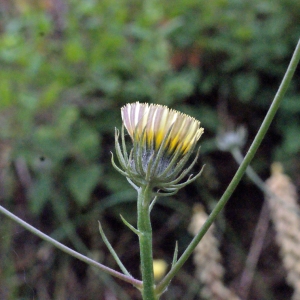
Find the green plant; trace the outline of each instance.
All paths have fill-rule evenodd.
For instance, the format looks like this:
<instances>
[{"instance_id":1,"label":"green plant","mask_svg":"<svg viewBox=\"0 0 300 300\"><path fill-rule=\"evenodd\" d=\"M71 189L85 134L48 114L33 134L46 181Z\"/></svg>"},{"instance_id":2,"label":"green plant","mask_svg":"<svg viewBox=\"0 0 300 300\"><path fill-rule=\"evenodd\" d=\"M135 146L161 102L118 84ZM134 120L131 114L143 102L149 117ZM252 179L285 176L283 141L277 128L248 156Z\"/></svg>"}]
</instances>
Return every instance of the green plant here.
<instances>
[{"instance_id":1,"label":"green plant","mask_svg":"<svg viewBox=\"0 0 300 300\"><path fill-rule=\"evenodd\" d=\"M0 201L8 209L59 241L114 268L118 267L109 254L99 235L96 220L100 220L108 238L134 277L139 277L137 241L124 227L119 217L119 213L131 224L135 224L135 192L110 165L110 152L113 148L114 127L122 128L118 109L127 103L135 101L164 104L201 120L205 127L205 137L201 142L201 153L197 169L206 164L202 177L175 195L158 202L152 215L154 235L154 257L163 257L167 262L172 255L173 241L178 240L178 250L181 254L191 239L186 233L187 222L194 202L201 201L210 212L237 167L234 163L229 163L226 154L218 152L214 138L221 126L243 124L247 129L250 141L256 133L288 62L290 54L298 38L300 11L299 2L294 0L254 1L246 4L243 0L181 1L148 1L144 4L128 0L114 1L102 0L73 1L22 0L14 2L8 0L0 4ZM100 272L94 274L90 268L71 259L65 264L65 255L55 250L46 262L32 254L52 248L17 226L3 226L1 230L2 245L0 257L7 270L1 278L0 299L2 290L12 291L12 300L19 299L44 298L39 293L57 291L56 295L63 291L73 298L80 297L83 292L87 298L108 288L118 298L126 299L138 297L138 293ZM299 165L299 139L295 138L299 130L299 81L296 73L276 118L252 165L261 177L266 177L271 159L282 161L291 177L297 177ZM238 264L237 268L226 267L228 281L238 276L243 263L242 253L246 253L261 200L259 193L255 193L255 202L244 189L255 191L244 179L215 225L224 236L222 247L227 254L225 262ZM190 300L198 285L192 285L192 266L189 260L169 287L167 297L175 298L188 289ZM264 280L254 284L253 290L261 283L262 298L266 299L280 297L271 285ZM59 274L64 267L78 279L76 283L71 275L63 278L48 274ZM265 259L255 275L259 276L268 269L272 273ZM235 251L225 251L233 247Z\"/></svg>"},{"instance_id":2,"label":"green plant","mask_svg":"<svg viewBox=\"0 0 300 300\"><path fill-rule=\"evenodd\" d=\"M156 287L154 286L152 252L152 238L150 212L156 199L150 201L155 186L169 194L175 192L199 176L190 177L184 184L178 184L180 179L189 172L190 167L182 172L183 176L179 175L179 180L175 178L181 171L186 161L184 156L178 163L173 162L173 157L177 159L181 155L186 153L187 158L201 134L201 129L191 121L187 122L188 117L175 115L175 119L167 116L171 113L165 108L161 107L163 110L161 115L157 112L158 117L155 121L163 127L150 123L155 113L151 114L141 109L142 115L146 122L144 126L140 125L141 119L137 119L140 109L133 109L131 114L129 105L124 111L123 121L133 140L133 149L128 158L123 131L122 136L123 154L118 143L118 133L116 133L116 149L120 163L124 170L120 169L112 163L122 174L126 176L138 192L138 228L136 229L123 219L126 225L140 237L141 263L143 282L133 278L119 260L112 248L111 250L125 274L110 269L72 250L49 237L0 206L0 211L5 215L48 242L71 255L108 273L132 284L141 291L144 299L157 299L166 289L170 282L196 247L228 200L241 179L265 135L285 94L300 59L300 39L285 76L273 101L263 123L246 156L225 192L201 229L177 261L177 249L175 249L172 268ZM177 121L184 124L186 121L188 126L183 128L181 134L177 133L178 128ZM163 164L165 159L170 159L170 168ZM163 176L171 176L165 183ZM165 152L171 151L171 156L165 156ZM165 195L158 190L157 196ZM190 129L194 130L193 134L188 134ZM102 235L108 243L101 229ZM168 115L163 115L165 110ZM176 174L172 175L173 169ZM175 139L176 143L172 144Z\"/></svg>"}]
</instances>

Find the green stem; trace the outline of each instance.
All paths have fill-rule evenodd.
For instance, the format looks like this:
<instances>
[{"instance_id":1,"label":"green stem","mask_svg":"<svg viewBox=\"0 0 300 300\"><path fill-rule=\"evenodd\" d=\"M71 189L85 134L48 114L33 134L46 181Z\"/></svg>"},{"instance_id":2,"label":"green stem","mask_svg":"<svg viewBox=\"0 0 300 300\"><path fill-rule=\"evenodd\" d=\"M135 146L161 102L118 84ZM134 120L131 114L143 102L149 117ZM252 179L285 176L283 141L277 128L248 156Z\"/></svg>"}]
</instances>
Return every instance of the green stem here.
<instances>
[{"instance_id":1,"label":"green stem","mask_svg":"<svg viewBox=\"0 0 300 300\"><path fill-rule=\"evenodd\" d=\"M287 70L283 79L264 120L244 159L232 180L225 191L223 195L209 216L207 220L196 236L193 239L185 251L177 262L156 288L156 293L159 294L163 293L172 279L178 272L182 266L192 253L198 244L227 202L244 174L248 166L252 160L266 133L274 117L287 90L295 71L300 59L300 40L299 40Z\"/></svg>"},{"instance_id":2,"label":"green stem","mask_svg":"<svg viewBox=\"0 0 300 300\"><path fill-rule=\"evenodd\" d=\"M270 192L263 181L256 173L252 168L251 166L248 166L245 172L250 179L260 190L266 194L270 194ZM244 158L239 148L236 148L230 151L230 152L238 164L241 164Z\"/></svg>"},{"instance_id":3,"label":"green stem","mask_svg":"<svg viewBox=\"0 0 300 300\"><path fill-rule=\"evenodd\" d=\"M152 194L151 187L147 185L141 187L138 191L138 201L137 205L138 219L137 225L139 233L140 256L141 264L141 270L142 274L143 286L142 292L143 300L156 300L158 299L155 294L155 288L153 270L153 265L152 242L152 230L150 218L150 212L149 207L151 199Z\"/></svg>"},{"instance_id":4,"label":"green stem","mask_svg":"<svg viewBox=\"0 0 300 300\"><path fill-rule=\"evenodd\" d=\"M0 207L0 212L7 216L9 218L17 223L29 231L43 239L62 251L96 268L122 280L132 284L133 285L138 288L142 288L142 282L131 277L123 274L119 272L105 266L79 253L75 251L60 243L54 239L27 223L1 206Z\"/></svg>"}]
</instances>

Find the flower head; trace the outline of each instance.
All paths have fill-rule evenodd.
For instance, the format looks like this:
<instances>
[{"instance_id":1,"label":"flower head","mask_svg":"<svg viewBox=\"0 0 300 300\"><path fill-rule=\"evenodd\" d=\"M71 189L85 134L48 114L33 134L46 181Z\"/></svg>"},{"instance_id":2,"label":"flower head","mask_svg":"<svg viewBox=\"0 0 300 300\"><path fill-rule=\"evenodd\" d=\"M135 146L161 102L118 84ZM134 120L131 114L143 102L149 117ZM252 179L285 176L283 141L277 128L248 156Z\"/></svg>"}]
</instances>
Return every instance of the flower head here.
<instances>
[{"instance_id":1,"label":"flower head","mask_svg":"<svg viewBox=\"0 0 300 300\"><path fill-rule=\"evenodd\" d=\"M164 146L167 153L171 154L177 151L184 155L201 136L203 132L203 128L200 127L200 122L189 116L161 105L153 104L142 104L138 102L132 104L128 104L121 109L122 119L127 130L132 139L138 139L144 136L147 149L152 147L156 150L158 150L166 136L168 136Z\"/></svg>"},{"instance_id":2,"label":"flower head","mask_svg":"<svg viewBox=\"0 0 300 300\"><path fill-rule=\"evenodd\" d=\"M178 183L190 170L196 161L196 159L189 168L182 171L185 164L189 158L196 144L203 132L203 128L200 127L200 122L192 117L162 105L135 102L122 107L121 112L123 123L129 134L133 143L133 147L128 157L124 139L124 132L122 132L122 142L123 154L118 143L118 132L116 132L116 146L117 154L125 176L131 181L139 186L146 183L150 184L154 187L170 192L176 191L183 185ZM192 179L191 175L186 182L190 182Z\"/></svg>"}]
</instances>

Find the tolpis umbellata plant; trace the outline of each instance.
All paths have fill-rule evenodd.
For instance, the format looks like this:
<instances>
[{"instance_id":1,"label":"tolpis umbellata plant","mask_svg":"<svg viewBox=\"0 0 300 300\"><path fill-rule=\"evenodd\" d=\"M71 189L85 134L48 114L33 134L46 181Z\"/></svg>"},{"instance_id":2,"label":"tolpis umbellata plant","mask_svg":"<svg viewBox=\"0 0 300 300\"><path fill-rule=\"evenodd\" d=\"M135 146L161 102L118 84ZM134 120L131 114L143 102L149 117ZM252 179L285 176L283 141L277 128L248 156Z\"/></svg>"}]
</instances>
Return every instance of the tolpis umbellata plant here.
<instances>
[{"instance_id":1,"label":"tolpis umbellata plant","mask_svg":"<svg viewBox=\"0 0 300 300\"><path fill-rule=\"evenodd\" d=\"M0 205L0 212L9 218L57 248L78 259L111 275L131 284L141 292L142 300L157 300L165 292L171 281L192 253L227 202L240 181L263 139L284 97L300 59L300 41L299 41L285 75L260 128L239 168L222 196L202 227L182 254L178 256L178 248L176 243L171 267L169 271L158 283L154 283L151 217L151 211L158 198L172 195L200 177L202 170L193 175L191 171L197 161L199 150L195 151L199 140L204 131L199 121L189 116L161 105L135 102L125 105L121 110L123 125L121 132L116 128L115 135L115 152L118 163L112 154L112 163L114 168L123 175L137 192L137 227L129 223L122 217L124 224L138 236L140 249L141 279L134 278L128 271L107 239L100 224L99 225L101 236L118 264L122 272L107 267L79 253L60 243L19 218ZM125 138L125 128L133 142L131 149L127 149Z\"/></svg>"}]
</instances>

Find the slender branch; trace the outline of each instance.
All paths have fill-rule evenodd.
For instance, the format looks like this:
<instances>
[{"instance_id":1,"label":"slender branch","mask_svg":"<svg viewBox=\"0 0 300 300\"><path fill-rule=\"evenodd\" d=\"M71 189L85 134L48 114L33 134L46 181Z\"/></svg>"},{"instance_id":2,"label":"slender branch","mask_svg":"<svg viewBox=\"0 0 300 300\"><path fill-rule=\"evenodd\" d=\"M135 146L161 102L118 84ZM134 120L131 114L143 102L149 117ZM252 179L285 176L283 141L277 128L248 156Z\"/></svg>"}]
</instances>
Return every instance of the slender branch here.
<instances>
[{"instance_id":1,"label":"slender branch","mask_svg":"<svg viewBox=\"0 0 300 300\"><path fill-rule=\"evenodd\" d=\"M265 135L272 121L287 90L300 59L300 40L299 40L289 65L282 81L265 118L241 165L239 167L235 175L228 186L223 195L211 213L203 226L191 242L185 251L177 262L156 288L156 293L159 294L163 293L172 279L178 272L182 266L192 253L195 248L205 234L220 212L224 207L237 186L253 158Z\"/></svg>"},{"instance_id":2,"label":"slender branch","mask_svg":"<svg viewBox=\"0 0 300 300\"><path fill-rule=\"evenodd\" d=\"M0 212L26 229L46 241L53 245L53 246L70 255L88 264L93 267L97 268L109 274L133 285L138 288L142 288L142 282L139 280L132 278L134 277L127 276L121 273L103 265L77 252L71 249L42 232L21 219L4 208L4 207L0 206Z\"/></svg>"},{"instance_id":3,"label":"slender branch","mask_svg":"<svg viewBox=\"0 0 300 300\"><path fill-rule=\"evenodd\" d=\"M264 182L257 174L251 166L248 166L245 172L246 174L255 185L265 194L269 195L273 197L275 196L276 197L267 187ZM235 160L238 164L241 164L244 159L243 155L240 150L241 149L236 148L231 151L230 152Z\"/></svg>"}]
</instances>

